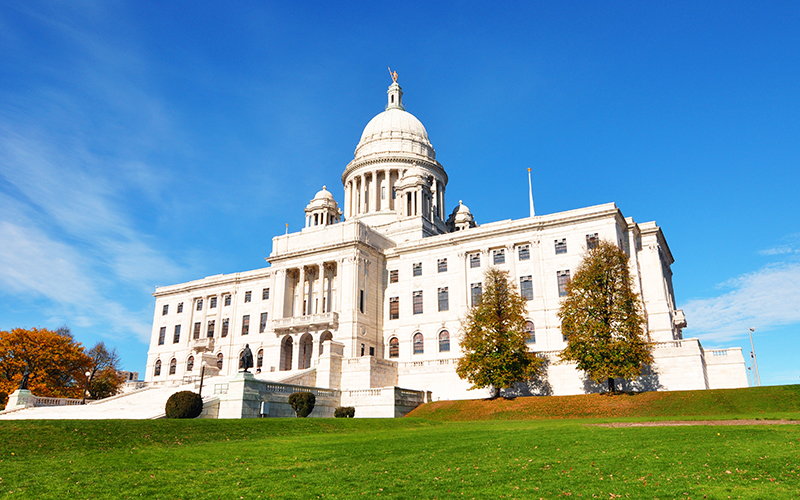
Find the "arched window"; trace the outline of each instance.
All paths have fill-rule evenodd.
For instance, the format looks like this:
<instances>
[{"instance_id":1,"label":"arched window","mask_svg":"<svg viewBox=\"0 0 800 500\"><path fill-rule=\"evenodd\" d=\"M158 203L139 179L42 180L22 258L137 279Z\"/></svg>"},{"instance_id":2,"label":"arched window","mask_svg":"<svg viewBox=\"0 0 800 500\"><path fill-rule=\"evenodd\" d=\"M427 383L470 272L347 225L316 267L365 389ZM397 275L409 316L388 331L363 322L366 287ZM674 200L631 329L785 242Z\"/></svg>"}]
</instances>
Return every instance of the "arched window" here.
<instances>
[{"instance_id":1,"label":"arched window","mask_svg":"<svg viewBox=\"0 0 800 500\"><path fill-rule=\"evenodd\" d=\"M154 367L154 376L160 376L161 372L161 366L162 364L160 359L158 360L156 360Z\"/></svg>"},{"instance_id":2,"label":"arched window","mask_svg":"<svg viewBox=\"0 0 800 500\"><path fill-rule=\"evenodd\" d=\"M326 331L321 335L319 343L319 354L322 355L323 353L323 347L324 342L333 340L332 339L332 334L330 331Z\"/></svg>"},{"instance_id":3,"label":"arched window","mask_svg":"<svg viewBox=\"0 0 800 500\"><path fill-rule=\"evenodd\" d=\"M397 337L392 337L389 341L389 358L399 358L399 341Z\"/></svg>"},{"instance_id":4,"label":"arched window","mask_svg":"<svg viewBox=\"0 0 800 500\"><path fill-rule=\"evenodd\" d=\"M194 358L193 356L189 356L189 357L187 360L186 367L186 371L192 372L194 363Z\"/></svg>"},{"instance_id":5,"label":"arched window","mask_svg":"<svg viewBox=\"0 0 800 500\"><path fill-rule=\"evenodd\" d=\"M281 343L281 352L280 365L279 369L282 371L287 371L292 369L291 365L293 356L293 341L292 336L286 335Z\"/></svg>"},{"instance_id":6,"label":"arched window","mask_svg":"<svg viewBox=\"0 0 800 500\"><path fill-rule=\"evenodd\" d=\"M450 352L450 339L448 330L444 330L439 333L439 352Z\"/></svg>"},{"instance_id":7,"label":"arched window","mask_svg":"<svg viewBox=\"0 0 800 500\"><path fill-rule=\"evenodd\" d=\"M413 354L424 354L424 336L420 333L416 333L413 337Z\"/></svg>"},{"instance_id":8,"label":"arched window","mask_svg":"<svg viewBox=\"0 0 800 500\"><path fill-rule=\"evenodd\" d=\"M263 359L264 353L263 349L259 349L258 354L257 352L256 368L258 369L262 368L263 364Z\"/></svg>"},{"instance_id":9,"label":"arched window","mask_svg":"<svg viewBox=\"0 0 800 500\"><path fill-rule=\"evenodd\" d=\"M173 375L176 373L177 365L177 361L175 358L171 358L173 359L170 362L169 371L169 375Z\"/></svg>"},{"instance_id":10,"label":"arched window","mask_svg":"<svg viewBox=\"0 0 800 500\"><path fill-rule=\"evenodd\" d=\"M526 339L526 344L532 344L536 343L534 323L528 320L525 325Z\"/></svg>"},{"instance_id":11,"label":"arched window","mask_svg":"<svg viewBox=\"0 0 800 500\"><path fill-rule=\"evenodd\" d=\"M313 347L313 338L310 334L306 333L300 338L299 345L299 355L300 353L299 362L299 369L306 369L311 367L311 359Z\"/></svg>"},{"instance_id":12,"label":"arched window","mask_svg":"<svg viewBox=\"0 0 800 500\"><path fill-rule=\"evenodd\" d=\"M222 353L219 353L217 356L217 368L221 370L223 367L223 363L224 357Z\"/></svg>"}]
</instances>

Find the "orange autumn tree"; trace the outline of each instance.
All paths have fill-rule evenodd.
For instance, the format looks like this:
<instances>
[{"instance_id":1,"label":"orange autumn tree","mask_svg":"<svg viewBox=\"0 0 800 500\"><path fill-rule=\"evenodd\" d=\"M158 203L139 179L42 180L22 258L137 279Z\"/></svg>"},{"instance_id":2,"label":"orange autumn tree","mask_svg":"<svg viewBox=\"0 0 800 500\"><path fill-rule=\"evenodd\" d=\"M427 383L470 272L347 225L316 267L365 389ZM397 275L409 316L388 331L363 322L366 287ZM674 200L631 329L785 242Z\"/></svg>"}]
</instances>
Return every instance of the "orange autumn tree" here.
<instances>
[{"instance_id":1,"label":"orange autumn tree","mask_svg":"<svg viewBox=\"0 0 800 500\"><path fill-rule=\"evenodd\" d=\"M29 371L28 389L36 396L78 398L82 397L85 384L85 372L92 366L92 360L84 351L84 347L73 338L68 328L63 327L55 331L36 328L29 329L17 328L7 331L0 331L0 396L4 405L6 397L17 389L27 368Z\"/></svg>"}]
</instances>

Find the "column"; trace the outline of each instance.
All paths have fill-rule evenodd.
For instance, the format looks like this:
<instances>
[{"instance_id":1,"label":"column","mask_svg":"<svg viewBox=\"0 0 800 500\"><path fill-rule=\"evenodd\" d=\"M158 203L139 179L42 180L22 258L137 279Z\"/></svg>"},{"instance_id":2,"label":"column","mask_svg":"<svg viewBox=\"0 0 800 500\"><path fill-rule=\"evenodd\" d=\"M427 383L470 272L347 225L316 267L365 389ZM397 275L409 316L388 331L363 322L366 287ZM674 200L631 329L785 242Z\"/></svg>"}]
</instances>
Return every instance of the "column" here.
<instances>
[{"instance_id":1,"label":"column","mask_svg":"<svg viewBox=\"0 0 800 500\"><path fill-rule=\"evenodd\" d=\"M344 205L345 218L349 219L349 182L347 182L344 187L344 202L343 207Z\"/></svg>"},{"instance_id":2,"label":"column","mask_svg":"<svg viewBox=\"0 0 800 500\"><path fill-rule=\"evenodd\" d=\"M324 290L325 265L323 261L318 264L318 290L316 294L314 312L315 314L324 313L324 297L325 295Z\"/></svg>"},{"instance_id":3,"label":"column","mask_svg":"<svg viewBox=\"0 0 800 500\"><path fill-rule=\"evenodd\" d=\"M301 335L292 335L293 345L292 357L291 364L291 370L298 370L300 365L300 343L299 343Z\"/></svg>"},{"instance_id":4,"label":"column","mask_svg":"<svg viewBox=\"0 0 800 500\"><path fill-rule=\"evenodd\" d=\"M372 179L371 186L371 190L370 211L375 213L378 209L379 186L377 176L377 170L373 170L371 173Z\"/></svg>"},{"instance_id":5,"label":"column","mask_svg":"<svg viewBox=\"0 0 800 500\"><path fill-rule=\"evenodd\" d=\"M294 316L298 316L297 311L300 311L300 316L305 315L305 310L303 309L305 297L305 266L300 266L299 271L299 277L297 285L297 289L298 303L294 310L295 313Z\"/></svg>"}]
</instances>

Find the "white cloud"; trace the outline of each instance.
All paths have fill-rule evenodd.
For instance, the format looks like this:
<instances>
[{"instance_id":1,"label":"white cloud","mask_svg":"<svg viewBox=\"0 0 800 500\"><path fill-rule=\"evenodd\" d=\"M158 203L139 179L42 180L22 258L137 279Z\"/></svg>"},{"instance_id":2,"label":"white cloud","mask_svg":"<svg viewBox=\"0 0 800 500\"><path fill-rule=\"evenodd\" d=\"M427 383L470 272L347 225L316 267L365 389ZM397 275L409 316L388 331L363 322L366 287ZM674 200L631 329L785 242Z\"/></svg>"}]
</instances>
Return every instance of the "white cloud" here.
<instances>
[{"instance_id":1,"label":"white cloud","mask_svg":"<svg viewBox=\"0 0 800 500\"><path fill-rule=\"evenodd\" d=\"M763 331L771 327L796 323L800 322L800 263L792 262L785 262L765 267L759 271L743 275L722 284L723 289L731 290L717 297L690 300L682 307L686 315L689 326L684 335L694 336L713 344L722 344L747 336L748 328L753 327Z\"/></svg>"}]
</instances>

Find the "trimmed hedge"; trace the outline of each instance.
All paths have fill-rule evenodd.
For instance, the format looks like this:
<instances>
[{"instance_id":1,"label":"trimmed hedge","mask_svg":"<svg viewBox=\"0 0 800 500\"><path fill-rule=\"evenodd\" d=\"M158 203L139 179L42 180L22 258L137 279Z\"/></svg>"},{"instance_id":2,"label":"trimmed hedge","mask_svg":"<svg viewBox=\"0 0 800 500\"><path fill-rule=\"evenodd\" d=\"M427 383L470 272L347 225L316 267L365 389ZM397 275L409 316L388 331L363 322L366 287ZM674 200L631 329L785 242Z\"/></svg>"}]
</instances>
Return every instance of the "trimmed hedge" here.
<instances>
[{"instance_id":1,"label":"trimmed hedge","mask_svg":"<svg viewBox=\"0 0 800 500\"><path fill-rule=\"evenodd\" d=\"M191 391L181 391L171 395L165 406L166 418L196 418L201 414L203 407L203 402L200 395Z\"/></svg>"},{"instance_id":2,"label":"trimmed hedge","mask_svg":"<svg viewBox=\"0 0 800 500\"><path fill-rule=\"evenodd\" d=\"M342 406L335 408L334 415L335 418L354 418L355 412L355 407L340 407Z\"/></svg>"},{"instance_id":3,"label":"trimmed hedge","mask_svg":"<svg viewBox=\"0 0 800 500\"><path fill-rule=\"evenodd\" d=\"M304 418L311 414L315 405L315 401L316 399L314 394L309 392L295 392L289 396L289 403L295 412L297 417Z\"/></svg>"}]
</instances>

